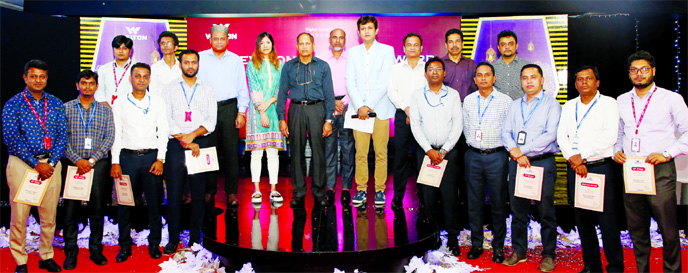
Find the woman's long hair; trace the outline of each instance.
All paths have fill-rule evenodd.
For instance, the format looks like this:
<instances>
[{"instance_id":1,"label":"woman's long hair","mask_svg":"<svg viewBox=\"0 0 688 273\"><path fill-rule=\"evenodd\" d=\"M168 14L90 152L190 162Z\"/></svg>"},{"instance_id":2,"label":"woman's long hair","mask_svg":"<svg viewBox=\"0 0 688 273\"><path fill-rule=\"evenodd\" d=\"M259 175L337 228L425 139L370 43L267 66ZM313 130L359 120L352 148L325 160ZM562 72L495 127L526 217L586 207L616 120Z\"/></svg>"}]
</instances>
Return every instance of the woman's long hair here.
<instances>
[{"instance_id":1,"label":"woman's long hair","mask_svg":"<svg viewBox=\"0 0 688 273\"><path fill-rule=\"evenodd\" d=\"M278 56L275 49L274 39L273 39L272 35L267 32L262 32L257 37L255 49L252 55L252 61L254 66L259 70L261 69L262 59L263 61L263 55L260 49L260 44L263 38L266 37L271 41L272 45L272 50L268 55L268 59L270 63L274 66L276 70L279 70L279 63Z\"/></svg>"}]
</instances>

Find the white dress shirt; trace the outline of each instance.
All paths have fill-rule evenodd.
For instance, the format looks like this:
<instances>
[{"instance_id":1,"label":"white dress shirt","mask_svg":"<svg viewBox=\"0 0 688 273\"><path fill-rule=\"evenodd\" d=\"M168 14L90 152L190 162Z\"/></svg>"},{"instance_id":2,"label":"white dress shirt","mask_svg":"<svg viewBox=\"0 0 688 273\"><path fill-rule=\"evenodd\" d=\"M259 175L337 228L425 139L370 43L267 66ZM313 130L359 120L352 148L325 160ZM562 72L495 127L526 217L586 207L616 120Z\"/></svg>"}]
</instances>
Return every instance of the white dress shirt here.
<instances>
[{"instance_id":1,"label":"white dress shirt","mask_svg":"<svg viewBox=\"0 0 688 273\"><path fill-rule=\"evenodd\" d=\"M195 85L191 87L186 84L182 78L178 78L171 83L164 86L164 91L162 97L166 103L168 116L169 132L169 138L176 134L187 134L197 129L202 126L208 131L205 135L212 133L215 129L217 118L217 104L214 91L211 85L197 78ZM190 120L186 115L190 112Z\"/></svg>"},{"instance_id":2,"label":"white dress shirt","mask_svg":"<svg viewBox=\"0 0 688 273\"><path fill-rule=\"evenodd\" d=\"M113 114L115 125L115 139L111 150L112 158L112 164L119 164L121 149L139 150L142 149L158 149L157 154L157 159L165 159L168 137L168 125L166 108L165 103L160 96L151 95L147 92L143 99L139 101L130 93L122 97L120 101L113 106ZM143 113L146 108L148 113Z\"/></svg>"},{"instance_id":3,"label":"white dress shirt","mask_svg":"<svg viewBox=\"0 0 688 273\"><path fill-rule=\"evenodd\" d=\"M131 67L134 63L132 59L130 59L122 66L117 65L115 61L109 62L100 66L97 70L99 87L94 94L95 101L101 102L105 101L112 106L115 103L126 99L126 95L132 92L132 85L130 81L130 75ZM114 74L113 71L113 66L114 68Z\"/></svg>"},{"instance_id":4,"label":"white dress shirt","mask_svg":"<svg viewBox=\"0 0 688 273\"><path fill-rule=\"evenodd\" d=\"M415 68L411 68L406 59L401 62L393 65L391 69L388 86L388 96L389 98L397 109L403 110L410 105L411 97L414 91L424 88L423 87L428 84L424 74L425 61L419 60Z\"/></svg>"},{"instance_id":5,"label":"white dress shirt","mask_svg":"<svg viewBox=\"0 0 688 273\"><path fill-rule=\"evenodd\" d=\"M448 152L452 150L460 138L462 130L462 110L460 96L457 91L443 84L437 95L426 86L413 93L410 108L410 124L413 135L419 145L426 153L433 147L440 147Z\"/></svg>"},{"instance_id":6,"label":"white dress shirt","mask_svg":"<svg viewBox=\"0 0 688 273\"><path fill-rule=\"evenodd\" d=\"M480 149L492 149L504 146L501 138L502 130L509 108L513 102L511 98L493 87L493 90L487 98L483 97L478 91L469 94L465 97L463 105L463 129L467 144L472 147ZM481 133L481 140L476 140L476 132L479 129Z\"/></svg>"},{"instance_id":7,"label":"white dress shirt","mask_svg":"<svg viewBox=\"0 0 688 273\"><path fill-rule=\"evenodd\" d=\"M564 157L568 160L573 155L580 154L582 159L589 161L594 161L612 157L614 152L613 148L617 139L619 114L616 99L602 95L598 90L595 96L587 105L581 102L580 97L567 101L562 108L562 111L557 132L557 141L560 149ZM578 149L574 151L574 142L577 135L578 141ZM576 108L577 110L577 121L576 118ZM584 119L587 111L588 115ZM579 123L581 127L577 129Z\"/></svg>"},{"instance_id":8,"label":"white dress shirt","mask_svg":"<svg viewBox=\"0 0 688 273\"><path fill-rule=\"evenodd\" d=\"M163 88L167 84L171 83L182 76L182 72L178 61L176 58L174 65L171 67L165 63L164 59L162 59L151 66L151 76L149 88L149 92L158 96L162 96Z\"/></svg>"}]
</instances>

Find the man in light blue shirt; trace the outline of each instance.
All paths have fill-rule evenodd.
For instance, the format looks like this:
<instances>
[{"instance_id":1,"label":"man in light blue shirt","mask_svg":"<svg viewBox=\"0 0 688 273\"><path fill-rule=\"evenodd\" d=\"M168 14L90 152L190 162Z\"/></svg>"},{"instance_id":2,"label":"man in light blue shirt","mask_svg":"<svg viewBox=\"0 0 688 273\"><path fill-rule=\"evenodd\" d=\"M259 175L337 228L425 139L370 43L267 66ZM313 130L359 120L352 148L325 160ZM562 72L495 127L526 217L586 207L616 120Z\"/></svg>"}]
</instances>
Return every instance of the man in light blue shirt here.
<instances>
[{"instance_id":1,"label":"man in light blue shirt","mask_svg":"<svg viewBox=\"0 0 688 273\"><path fill-rule=\"evenodd\" d=\"M544 173L542 186L541 201L534 201L541 217L542 228L541 233L543 246L540 270L546 272L554 271L554 263L557 235L554 202L554 183L556 179L556 166L554 153L559 152L556 142L557 129L562 107L553 97L546 95L542 89L544 81L541 68L534 64L527 64L521 70L521 85L526 95L514 101L508 111L502 132L502 142L512 158L509 163L509 192L511 208L513 214L512 229L512 243L514 247L514 253L502 263L511 267L527 260L528 233L527 226L529 221L528 214L532 200L514 196L517 167L529 168L533 166L544 167Z\"/></svg>"},{"instance_id":2,"label":"man in light blue shirt","mask_svg":"<svg viewBox=\"0 0 688 273\"><path fill-rule=\"evenodd\" d=\"M375 38L378 32L378 21L374 16L364 15L359 18L357 22L359 35L364 43L354 47L349 50L346 69L346 86L350 99L350 106L357 110L358 117L363 120L370 118L374 118L374 130L372 134L354 130L354 135L356 150L356 167L355 178L357 186L357 192L352 201L353 205L357 207L363 206L367 197L368 169L368 154L371 136L373 140L375 155L375 205L384 207L385 203L384 189L387 176L387 147L389 139L389 119L394 116L396 109L387 95L387 85L391 69L395 62L394 47L377 42ZM377 117L369 117L369 113L375 113Z\"/></svg>"}]
</instances>

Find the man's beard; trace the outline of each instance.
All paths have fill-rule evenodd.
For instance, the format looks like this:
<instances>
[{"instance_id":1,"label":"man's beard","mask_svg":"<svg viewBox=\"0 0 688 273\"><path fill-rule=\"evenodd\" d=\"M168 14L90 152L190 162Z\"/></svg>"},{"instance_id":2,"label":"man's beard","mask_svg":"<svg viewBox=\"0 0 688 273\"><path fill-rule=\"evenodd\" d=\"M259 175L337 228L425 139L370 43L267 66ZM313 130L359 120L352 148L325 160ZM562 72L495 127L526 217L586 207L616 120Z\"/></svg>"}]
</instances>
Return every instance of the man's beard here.
<instances>
[{"instance_id":1,"label":"man's beard","mask_svg":"<svg viewBox=\"0 0 688 273\"><path fill-rule=\"evenodd\" d=\"M343 50L343 47L332 47L333 50L338 52Z\"/></svg>"},{"instance_id":2,"label":"man's beard","mask_svg":"<svg viewBox=\"0 0 688 273\"><path fill-rule=\"evenodd\" d=\"M198 71L199 70L197 70L192 73L194 74L189 74L185 71L183 71L183 73L186 77L191 78L195 77L197 75Z\"/></svg>"},{"instance_id":3,"label":"man's beard","mask_svg":"<svg viewBox=\"0 0 688 273\"><path fill-rule=\"evenodd\" d=\"M634 87L638 89L643 89L648 87L652 85L654 77L652 76L650 76L647 81L647 83L634 83Z\"/></svg>"}]
</instances>

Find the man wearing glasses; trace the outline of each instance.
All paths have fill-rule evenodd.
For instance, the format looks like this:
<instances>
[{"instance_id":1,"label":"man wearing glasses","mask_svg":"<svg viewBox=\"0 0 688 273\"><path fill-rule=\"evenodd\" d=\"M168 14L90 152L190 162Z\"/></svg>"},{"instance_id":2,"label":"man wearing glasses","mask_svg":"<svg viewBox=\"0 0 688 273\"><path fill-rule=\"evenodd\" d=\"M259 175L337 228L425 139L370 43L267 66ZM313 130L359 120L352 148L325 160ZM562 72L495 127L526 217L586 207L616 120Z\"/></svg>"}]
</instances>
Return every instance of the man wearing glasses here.
<instances>
[{"instance_id":1,"label":"man wearing glasses","mask_svg":"<svg viewBox=\"0 0 688 273\"><path fill-rule=\"evenodd\" d=\"M443 229L447 230L448 234L447 246L455 256L461 255L458 243L458 237L460 230L458 224L458 193L458 186L455 178L458 167L457 160L459 156L458 149L455 149L463 128L462 110L459 92L443 84L445 73L445 65L441 58L433 57L425 63L425 74L428 84L413 93L410 103L410 124L413 135L420 147L416 155L418 165L420 169L425 156L429 157L432 165L439 165L444 159L448 161L439 188L419 184L425 203L423 208L426 215L432 219L437 219L438 213L442 213L445 225ZM442 203L441 208L439 204L440 199Z\"/></svg>"},{"instance_id":2,"label":"man wearing glasses","mask_svg":"<svg viewBox=\"0 0 688 273\"><path fill-rule=\"evenodd\" d=\"M158 42L161 51L163 55L163 58L151 66L151 82L149 88L149 92L158 96L162 96L162 87L181 77L182 73L177 59L174 53L178 50L179 41L178 37L173 32L165 31L159 35Z\"/></svg>"},{"instance_id":3,"label":"man wearing glasses","mask_svg":"<svg viewBox=\"0 0 688 273\"><path fill-rule=\"evenodd\" d=\"M303 207L307 187L304 172L306 137L310 142L312 153L312 184L311 189L317 206L328 204L324 197L326 182L325 149L324 138L332 134L332 119L335 108L335 101L332 78L330 68L327 62L313 56L314 38L310 33L302 33L297 36L297 46L299 57L288 61L284 66L281 76L276 109L280 123L280 131L290 140L292 184L294 188L291 207ZM287 98L291 99L287 121L285 117Z\"/></svg>"},{"instance_id":4,"label":"man wearing glasses","mask_svg":"<svg viewBox=\"0 0 688 273\"><path fill-rule=\"evenodd\" d=\"M638 272L650 272L650 252L651 248L649 232L651 215L656 220L662 235L664 263L664 272L681 272L681 248L678 234L676 188L676 167L673 161L674 157L688 153L688 108L680 95L655 85L654 78L656 72L654 56L645 51L639 51L628 57L629 76L634 86L632 90L619 96L617 100L620 118L618 139L614 147L614 159L617 163L624 164L629 156L646 157L645 162L654 165L656 194L652 195L624 193L624 202L628 227L633 244ZM678 140L674 134L677 129L682 135Z\"/></svg>"},{"instance_id":5,"label":"man wearing glasses","mask_svg":"<svg viewBox=\"0 0 688 273\"><path fill-rule=\"evenodd\" d=\"M501 92L509 96L514 100L520 98L525 94L521 87L520 77L522 67L530 63L529 61L517 57L518 39L515 33L510 30L503 30L498 35L498 49L501 55L501 57L494 61L492 64L495 70L495 75L500 75L497 79L494 85Z\"/></svg>"}]
</instances>

